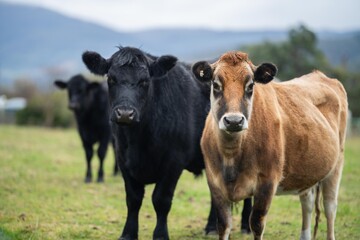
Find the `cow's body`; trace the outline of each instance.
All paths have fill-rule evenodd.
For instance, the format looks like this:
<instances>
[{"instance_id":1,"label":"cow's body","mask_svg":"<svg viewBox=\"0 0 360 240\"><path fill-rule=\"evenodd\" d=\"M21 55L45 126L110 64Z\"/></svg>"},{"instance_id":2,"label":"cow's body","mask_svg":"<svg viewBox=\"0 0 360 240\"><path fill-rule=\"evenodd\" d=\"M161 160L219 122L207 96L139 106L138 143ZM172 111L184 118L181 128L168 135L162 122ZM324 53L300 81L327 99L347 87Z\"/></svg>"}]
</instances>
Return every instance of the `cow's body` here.
<instances>
[{"instance_id":1,"label":"cow's body","mask_svg":"<svg viewBox=\"0 0 360 240\"><path fill-rule=\"evenodd\" d=\"M212 92L212 107L207 119L201 142L205 160L208 182L219 213L223 217L219 222L219 239L227 239L230 233L231 223L230 202L239 201L250 196L254 196L254 204L250 223L255 239L261 239L265 223L265 218L274 194L300 194L303 213L303 223L301 239L310 239L310 230L311 214L314 203L313 189L317 184L321 185L324 201L325 212L328 222L328 239L334 239L334 231L333 227L336 213L337 196L344 158L344 147L347 111L347 100L345 90L339 81L329 78L317 71L294 80L282 83L269 82L269 79L261 80L276 74L276 68L266 69L269 65L255 67L244 53L229 53L223 55L218 62L210 66L213 80L222 86L222 97L216 96ZM237 116L239 120L233 124Z\"/></svg>"},{"instance_id":2,"label":"cow's body","mask_svg":"<svg viewBox=\"0 0 360 240\"><path fill-rule=\"evenodd\" d=\"M100 161L97 182L104 182L104 176L103 163L111 136L109 120L109 112L108 93L106 85L94 82L92 83L87 80L81 75L74 76L67 82L59 80L55 81L56 86L62 89L67 89L69 98L69 107L74 113L78 130L86 156L87 166L85 182L91 182L92 178L91 161L93 154L93 146L95 143L99 143L97 154ZM114 174L117 174L117 167L115 161Z\"/></svg>"},{"instance_id":3,"label":"cow's body","mask_svg":"<svg viewBox=\"0 0 360 240\"><path fill-rule=\"evenodd\" d=\"M128 212L127 219L120 239L137 239L138 233L138 216L144 194L145 184L156 183L152 198L157 217L157 223L153 235L153 239L168 239L167 218L171 205L172 199L177 182L183 170L187 169L197 175L204 169L204 162L200 147L200 139L209 107L209 87L196 81L191 74L190 68L182 63L177 63L175 57L169 56L155 57L145 53L138 49L128 47L122 48L109 59L105 60L99 54L92 52L85 52L82 58L90 70L97 74L108 76L111 111L112 129L115 142L116 155L125 183ZM216 223L216 217L215 212L211 210L207 231L214 230Z\"/></svg>"}]
</instances>

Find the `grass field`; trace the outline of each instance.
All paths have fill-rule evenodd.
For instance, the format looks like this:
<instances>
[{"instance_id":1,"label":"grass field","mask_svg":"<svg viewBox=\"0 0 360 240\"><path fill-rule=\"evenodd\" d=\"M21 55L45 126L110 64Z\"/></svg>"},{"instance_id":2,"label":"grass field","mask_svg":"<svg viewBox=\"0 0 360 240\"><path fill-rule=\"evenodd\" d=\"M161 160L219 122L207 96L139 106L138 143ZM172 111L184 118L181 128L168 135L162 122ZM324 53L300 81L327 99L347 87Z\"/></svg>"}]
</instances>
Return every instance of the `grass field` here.
<instances>
[{"instance_id":1,"label":"grass field","mask_svg":"<svg viewBox=\"0 0 360 240\"><path fill-rule=\"evenodd\" d=\"M83 183L85 172L85 159L78 135L75 130L31 128L19 128L11 126L0 126L0 240L25 239L39 240L48 239L54 240L59 239L118 239L126 218L125 194L122 177L112 177L113 153L109 151L105 163L105 184L94 183L88 184ZM196 179L189 173L185 171L180 180L173 201L173 205L169 217L169 231L171 239L217 239L214 237L204 236L203 232L209 209L209 193L205 176ZM347 140L346 151L346 159L340 191L338 212L336 222L336 239L360 239L360 138L353 138ZM301 225L301 217L300 204L297 196L283 196L274 198L267 220L267 224L264 239L298 239ZM155 225L155 214L151 202L151 193L153 185L147 187L140 215L139 232L139 240L151 239L153 229ZM234 227L231 239L253 239L239 233L240 212L243 204L238 204L239 213L234 212ZM326 239L326 226L325 217L322 210L318 239ZM98 160L93 158L93 170L97 170Z\"/></svg>"}]
</instances>

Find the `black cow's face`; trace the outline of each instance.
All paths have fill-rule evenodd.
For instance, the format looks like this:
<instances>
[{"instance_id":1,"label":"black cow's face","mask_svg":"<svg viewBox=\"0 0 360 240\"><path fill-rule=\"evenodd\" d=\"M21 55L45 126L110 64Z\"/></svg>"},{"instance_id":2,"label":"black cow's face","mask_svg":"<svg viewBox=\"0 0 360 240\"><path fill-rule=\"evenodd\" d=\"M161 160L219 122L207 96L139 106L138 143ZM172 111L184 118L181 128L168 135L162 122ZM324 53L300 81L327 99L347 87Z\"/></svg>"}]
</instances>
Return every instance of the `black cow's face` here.
<instances>
[{"instance_id":1,"label":"black cow's face","mask_svg":"<svg viewBox=\"0 0 360 240\"><path fill-rule=\"evenodd\" d=\"M265 84L271 81L277 72L275 65L269 63L265 63L257 67L252 64L245 53L237 52L235 53L231 52L223 55L218 61L211 65L205 62L199 62L193 65L193 71L196 77L202 81L211 81L212 85L211 92L211 112L215 120L218 124L219 129L228 133L240 132L247 129L252 110L253 94L255 90L254 84L257 83Z\"/></svg>"},{"instance_id":2,"label":"black cow's face","mask_svg":"<svg viewBox=\"0 0 360 240\"><path fill-rule=\"evenodd\" d=\"M85 52L83 55L83 61L93 73L107 76L109 91L109 98L111 111L110 116L110 120L115 123L122 125L128 125L140 122L143 115L147 110L146 106L148 101L152 101L151 96L153 96L153 80L164 75L176 64L177 58L170 56L164 56L156 58L146 54L139 49L126 47L122 48L109 59L102 58L98 53L92 52Z\"/></svg>"},{"instance_id":3,"label":"black cow's face","mask_svg":"<svg viewBox=\"0 0 360 240\"><path fill-rule=\"evenodd\" d=\"M92 89L99 85L98 83L91 83L89 82L80 75L77 75L73 77L68 81L57 80L53 83L61 89L67 89L68 91L68 108L74 111L81 111L87 109L88 105L91 100L91 89Z\"/></svg>"},{"instance_id":4,"label":"black cow's face","mask_svg":"<svg viewBox=\"0 0 360 240\"><path fill-rule=\"evenodd\" d=\"M109 91L109 96L111 108L111 121L121 124L130 124L139 122L142 114L145 110L145 106L148 99L150 82L151 77L148 68L145 66L123 66L119 67L115 65L110 67L107 76Z\"/></svg>"}]
</instances>

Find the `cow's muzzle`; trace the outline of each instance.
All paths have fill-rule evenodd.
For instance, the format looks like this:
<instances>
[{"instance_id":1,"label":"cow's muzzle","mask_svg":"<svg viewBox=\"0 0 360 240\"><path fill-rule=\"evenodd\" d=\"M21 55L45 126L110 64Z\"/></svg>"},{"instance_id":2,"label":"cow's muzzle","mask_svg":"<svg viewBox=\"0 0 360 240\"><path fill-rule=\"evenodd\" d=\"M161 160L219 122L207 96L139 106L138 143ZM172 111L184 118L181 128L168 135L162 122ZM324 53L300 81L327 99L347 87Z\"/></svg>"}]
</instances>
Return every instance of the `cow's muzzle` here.
<instances>
[{"instance_id":1,"label":"cow's muzzle","mask_svg":"<svg viewBox=\"0 0 360 240\"><path fill-rule=\"evenodd\" d=\"M135 122L137 122L137 114L135 109L128 107L115 107L113 111L112 117L111 120L116 123L119 124L129 125Z\"/></svg>"},{"instance_id":2,"label":"cow's muzzle","mask_svg":"<svg viewBox=\"0 0 360 240\"><path fill-rule=\"evenodd\" d=\"M80 109L80 104L77 102L69 102L68 107L70 110L76 110Z\"/></svg>"},{"instance_id":3,"label":"cow's muzzle","mask_svg":"<svg viewBox=\"0 0 360 240\"><path fill-rule=\"evenodd\" d=\"M228 132L238 132L244 130L248 128L247 123L247 121L244 115L240 114L225 114L220 122L220 129L224 130Z\"/></svg>"}]
</instances>

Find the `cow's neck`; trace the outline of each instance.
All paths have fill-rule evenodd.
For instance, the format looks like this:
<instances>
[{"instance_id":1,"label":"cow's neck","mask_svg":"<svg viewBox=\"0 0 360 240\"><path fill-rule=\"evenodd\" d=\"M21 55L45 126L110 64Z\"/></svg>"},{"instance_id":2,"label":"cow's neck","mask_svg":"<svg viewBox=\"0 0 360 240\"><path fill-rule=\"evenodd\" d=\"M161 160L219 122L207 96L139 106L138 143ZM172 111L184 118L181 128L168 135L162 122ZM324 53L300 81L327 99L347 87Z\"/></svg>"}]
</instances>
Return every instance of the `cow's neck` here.
<instances>
[{"instance_id":1,"label":"cow's neck","mask_svg":"<svg viewBox=\"0 0 360 240\"><path fill-rule=\"evenodd\" d=\"M220 163L222 166L221 172L223 180L229 188L230 193L233 188L239 173L239 163L238 159L242 159L242 155L241 146L245 143L246 132L240 133L234 133L230 134L223 131L218 130L218 134L217 135L218 139L217 144L218 142L218 148L220 151L221 158Z\"/></svg>"},{"instance_id":2,"label":"cow's neck","mask_svg":"<svg viewBox=\"0 0 360 240\"><path fill-rule=\"evenodd\" d=\"M75 110L76 119L78 123L83 123L81 124L89 122L89 118L91 117L91 112L86 109L81 109L83 110Z\"/></svg>"},{"instance_id":3,"label":"cow's neck","mask_svg":"<svg viewBox=\"0 0 360 240\"><path fill-rule=\"evenodd\" d=\"M246 137L246 132L236 133L229 133L219 130L218 131L218 140L219 148L223 157L227 159L233 159L241 155L241 147Z\"/></svg>"}]
</instances>

